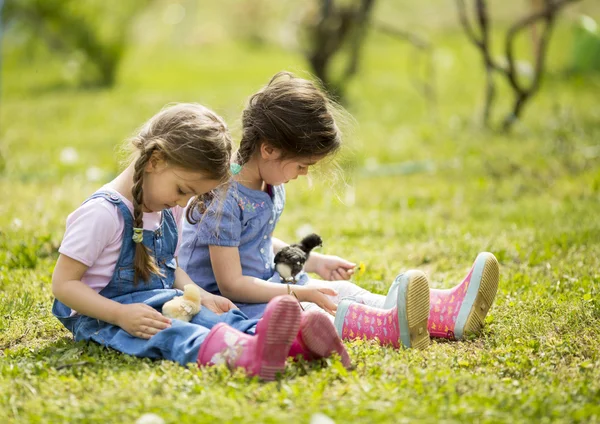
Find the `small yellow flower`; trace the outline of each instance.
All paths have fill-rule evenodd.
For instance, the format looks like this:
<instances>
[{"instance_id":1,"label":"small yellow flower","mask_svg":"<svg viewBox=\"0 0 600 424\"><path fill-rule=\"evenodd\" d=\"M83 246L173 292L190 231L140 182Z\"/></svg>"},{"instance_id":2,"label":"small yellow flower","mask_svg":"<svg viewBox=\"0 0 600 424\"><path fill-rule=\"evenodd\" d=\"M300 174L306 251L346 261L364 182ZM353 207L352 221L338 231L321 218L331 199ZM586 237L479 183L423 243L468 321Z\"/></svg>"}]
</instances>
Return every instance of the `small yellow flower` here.
<instances>
[{"instance_id":1,"label":"small yellow flower","mask_svg":"<svg viewBox=\"0 0 600 424\"><path fill-rule=\"evenodd\" d=\"M365 264L362 262L360 262L356 268L355 276L360 277L365 273L366 268Z\"/></svg>"}]
</instances>

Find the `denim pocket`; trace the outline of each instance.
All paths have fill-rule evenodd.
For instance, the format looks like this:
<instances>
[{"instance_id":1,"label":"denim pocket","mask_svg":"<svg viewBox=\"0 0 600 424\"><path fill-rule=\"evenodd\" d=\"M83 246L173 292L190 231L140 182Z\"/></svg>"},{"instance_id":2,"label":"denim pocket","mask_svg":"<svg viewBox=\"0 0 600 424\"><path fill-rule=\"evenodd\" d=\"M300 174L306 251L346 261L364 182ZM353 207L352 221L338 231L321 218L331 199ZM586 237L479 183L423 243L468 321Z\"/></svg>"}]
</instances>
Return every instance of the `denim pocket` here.
<instances>
[{"instance_id":1,"label":"denim pocket","mask_svg":"<svg viewBox=\"0 0 600 424\"><path fill-rule=\"evenodd\" d=\"M118 280L121 280L132 283L134 282L135 272L134 268L126 267L121 267L120 269L119 267L117 274Z\"/></svg>"},{"instance_id":2,"label":"denim pocket","mask_svg":"<svg viewBox=\"0 0 600 424\"><path fill-rule=\"evenodd\" d=\"M110 293L106 297L113 297L123 295L131 292L135 290L135 271L133 267L119 267L116 273L116 279L114 279L112 287L106 287L110 289ZM140 280L137 285L144 284Z\"/></svg>"}]
</instances>

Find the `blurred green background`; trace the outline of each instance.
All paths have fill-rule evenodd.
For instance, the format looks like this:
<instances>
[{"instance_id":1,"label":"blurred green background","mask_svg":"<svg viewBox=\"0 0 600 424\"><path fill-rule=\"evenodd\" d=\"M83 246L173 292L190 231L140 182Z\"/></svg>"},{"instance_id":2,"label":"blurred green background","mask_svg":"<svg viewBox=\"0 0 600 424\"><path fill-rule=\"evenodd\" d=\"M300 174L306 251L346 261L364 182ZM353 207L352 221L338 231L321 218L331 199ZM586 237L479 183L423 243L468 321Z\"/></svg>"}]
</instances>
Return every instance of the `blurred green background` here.
<instances>
[{"instance_id":1,"label":"blurred green background","mask_svg":"<svg viewBox=\"0 0 600 424\"><path fill-rule=\"evenodd\" d=\"M346 373L335 360L320 364L291 364L280 382L264 384L221 370L184 369L173 364L127 358L92 345L75 344L50 314L50 281L67 214L121 169L123 141L168 102L199 101L225 117L237 141L240 117L246 99L282 69L307 77L313 73L306 56L321 3L267 0L78 2L23 0L3 3L0 117L0 415L10 422L133 422L145 412L155 412L169 422L247 421L252 422L309 422L320 411L337 422L412 422L600 422L600 301L600 106L599 33L600 3L586 0L567 6L556 19L541 87L508 134L497 129L512 105L510 87L500 77L491 128L481 125L486 77L481 58L460 27L454 1L374 2L355 75L344 85L342 102L349 114L344 125L346 147L337 160L341 171L331 175L332 166L316 171L311 184L298 181L288 186L288 203L276 236L292 243L306 227L321 233L325 241L324 251L366 264L366 272L354 282L382 294L399 271L409 268L425 269L436 287L449 287L461 280L479 251L494 251L502 266L499 292L482 337L465 343L435 343L425 352L397 351L358 341L348 344L357 369ZM534 10L534 2L489 2L493 58L503 64L503 38L510 25ZM526 29L517 40L516 57L522 81L531 81L534 34ZM333 80L343 73L352 47L345 45L331 63ZM381 29L390 26L428 44L424 50ZM356 4L341 0L336 6Z\"/></svg>"}]
</instances>

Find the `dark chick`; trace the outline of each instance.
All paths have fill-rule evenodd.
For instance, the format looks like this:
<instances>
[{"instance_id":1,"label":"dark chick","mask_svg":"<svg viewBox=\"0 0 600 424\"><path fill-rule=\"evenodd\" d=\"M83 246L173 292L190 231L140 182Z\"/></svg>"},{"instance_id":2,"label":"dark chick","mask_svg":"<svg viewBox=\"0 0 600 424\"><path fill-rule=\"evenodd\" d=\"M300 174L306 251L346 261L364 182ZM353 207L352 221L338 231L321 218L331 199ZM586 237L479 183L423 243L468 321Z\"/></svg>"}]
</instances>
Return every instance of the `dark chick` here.
<instances>
[{"instance_id":1,"label":"dark chick","mask_svg":"<svg viewBox=\"0 0 600 424\"><path fill-rule=\"evenodd\" d=\"M303 238L299 244L293 244L285 247L276 254L274 260L276 270L279 274L283 282L296 282L296 277L302 270L311 252L314 248L322 245L322 239L318 235L313 233Z\"/></svg>"}]
</instances>

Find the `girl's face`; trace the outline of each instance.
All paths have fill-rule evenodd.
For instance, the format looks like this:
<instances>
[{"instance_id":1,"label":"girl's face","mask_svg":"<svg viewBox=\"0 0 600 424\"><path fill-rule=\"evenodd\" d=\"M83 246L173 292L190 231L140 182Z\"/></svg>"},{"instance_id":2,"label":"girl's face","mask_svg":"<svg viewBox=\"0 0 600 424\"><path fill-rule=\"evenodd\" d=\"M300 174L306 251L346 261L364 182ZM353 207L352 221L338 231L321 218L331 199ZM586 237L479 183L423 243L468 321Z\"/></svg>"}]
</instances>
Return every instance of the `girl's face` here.
<instances>
[{"instance_id":1,"label":"girl's face","mask_svg":"<svg viewBox=\"0 0 600 424\"><path fill-rule=\"evenodd\" d=\"M323 157L302 157L282 159L282 152L278 149L263 145L261 148L261 160L259 162L259 170L262 180L269 185L277 185L284 184L296 179L300 176L306 176L310 166L315 165Z\"/></svg>"},{"instance_id":2,"label":"girl's face","mask_svg":"<svg viewBox=\"0 0 600 424\"><path fill-rule=\"evenodd\" d=\"M191 198L195 196L204 194L216 188L221 183L220 181L206 178L201 172L191 171L181 168L170 166L165 162L161 160L154 161L151 159L148 163L144 177L143 186L143 208L144 212L156 212L176 206L185 207Z\"/></svg>"}]
</instances>

